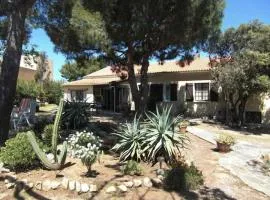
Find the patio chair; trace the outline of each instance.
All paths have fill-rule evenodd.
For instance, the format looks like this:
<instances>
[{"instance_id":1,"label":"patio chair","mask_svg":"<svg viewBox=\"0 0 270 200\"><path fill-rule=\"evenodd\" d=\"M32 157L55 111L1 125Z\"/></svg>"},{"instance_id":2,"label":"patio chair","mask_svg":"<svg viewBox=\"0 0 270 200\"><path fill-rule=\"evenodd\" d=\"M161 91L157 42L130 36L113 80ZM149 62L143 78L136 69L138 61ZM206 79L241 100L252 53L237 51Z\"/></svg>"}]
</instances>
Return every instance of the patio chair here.
<instances>
[{"instance_id":1,"label":"patio chair","mask_svg":"<svg viewBox=\"0 0 270 200\"><path fill-rule=\"evenodd\" d=\"M17 130L20 125L26 125L30 127L31 127L32 123L31 125L30 120L35 116L36 108L36 103L34 100L30 99L22 99L21 103L19 108L14 108L11 114L11 120L14 130Z\"/></svg>"}]
</instances>

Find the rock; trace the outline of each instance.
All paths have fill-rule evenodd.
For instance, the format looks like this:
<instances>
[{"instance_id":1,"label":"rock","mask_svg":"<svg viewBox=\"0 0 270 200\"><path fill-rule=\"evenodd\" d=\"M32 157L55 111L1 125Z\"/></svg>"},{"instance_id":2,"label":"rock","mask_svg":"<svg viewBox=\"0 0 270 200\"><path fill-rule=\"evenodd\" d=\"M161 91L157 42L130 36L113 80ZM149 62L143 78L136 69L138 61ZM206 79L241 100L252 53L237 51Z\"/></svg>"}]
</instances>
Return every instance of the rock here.
<instances>
[{"instance_id":1,"label":"rock","mask_svg":"<svg viewBox=\"0 0 270 200\"><path fill-rule=\"evenodd\" d=\"M60 186L60 182L56 181L51 181L50 188L51 186L51 189L55 190Z\"/></svg>"},{"instance_id":2,"label":"rock","mask_svg":"<svg viewBox=\"0 0 270 200\"><path fill-rule=\"evenodd\" d=\"M89 184L83 183L81 185L81 192L84 193L88 192L90 189L88 185Z\"/></svg>"},{"instance_id":3,"label":"rock","mask_svg":"<svg viewBox=\"0 0 270 200\"><path fill-rule=\"evenodd\" d=\"M11 171L9 169L2 167L0 167L0 172L3 173L9 173Z\"/></svg>"},{"instance_id":4,"label":"rock","mask_svg":"<svg viewBox=\"0 0 270 200\"><path fill-rule=\"evenodd\" d=\"M63 189L68 189L69 182L68 178L64 177L62 180L61 184L62 184Z\"/></svg>"},{"instance_id":5,"label":"rock","mask_svg":"<svg viewBox=\"0 0 270 200\"><path fill-rule=\"evenodd\" d=\"M11 189L14 188L15 184L16 183L7 183L6 185L7 189Z\"/></svg>"},{"instance_id":6,"label":"rock","mask_svg":"<svg viewBox=\"0 0 270 200\"><path fill-rule=\"evenodd\" d=\"M10 183L9 179L5 179L4 182L6 184Z\"/></svg>"},{"instance_id":7,"label":"rock","mask_svg":"<svg viewBox=\"0 0 270 200\"><path fill-rule=\"evenodd\" d=\"M42 182L38 181L40 182L36 182L35 187L37 190L42 190Z\"/></svg>"},{"instance_id":8,"label":"rock","mask_svg":"<svg viewBox=\"0 0 270 200\"><path fill-rule=\"evenodd\" d=\"M124 185L129 188L133 188L131 187L135 184L131 181L126 181L128 182L124 182Z\"/></svg>"},{"instance_id":9,"label":"rock","mask_svg":"<svg viewBox=\"0 0 270 200\"><path fill-rule=\"evenodd\" d=\"M160 175L164 176L165 174L165 170L163 169L157 169L156 172L157 176Z\"/></svg>"},{"instance_id":10,"label":"rock","mask_svg":"<svg viewBox=\"0 0 270 200\"><path fill-rule=\"evenodd\" d=\"M106 193L112 193L116 192L116 187L115 186L111 186L106 189Z\"/></svg>"},{"instance_id":11,"label":"rock","mask_svg":"<svg viewBox=\"0 0 270 200\"><path fill-rule=\"evenodd\" d=\"M142 185L142 181L138 179L134 179L133 181L134 185L134 187L140 187Z\"/></svg>"},{"instance_id":12,"label":"rock","mask_svg":"<svg viewBox=\"0 0 270 200\"><path fill-rule=\"evenodd\" d=\"M9 175L11 176L6 176L8 177L4 180L5 184L9 183L13 183L16 182L17 177L13 175Z\"/></svg>"},{"instance_id":13,"label":"rock","mask_svg":"<svg viewBox=\"0 0 270 200\"><path fill-rule=\"evenodd\" d=\"M98 191L97 186L98 185L90 184L90 192L97 192Z\"/></svg>"},{"instance_id":14,"label":"rock","mask_svg":"<svg viewBox=\"0 0 270 200\"><path fill-rule=\"evenodd\" d=\"M21 182L25 185L27 185L28 181L27 179L22 179Z\"/></svg>"},{"instance_id":15,"label":"rock","mask_svg":"<svg viewBox=\"0 0 270 200\"><path fill-rule=\"evenodd\" d=\"M127 192L127 187L124 185L119 185L118 188L120 191L121 192Z\"/></svg>"},{"instance_id":16,"label":"rock","mask_svg":"<svg viewBox=\"0 0 270 200\"><path fill-rule=\"evenodd\" d=\"M76 189L76 193L77 191L79 193L81 190L81 185L79 181L76 181L75 183L76 187L75 185Z\"/></svg>"},{"instance_id":17,"label":"rock","mask_svg":"<svg viewBox=\"0 0 270 200\"><path fill-rule=\"evenodd\" d=\"M42 190L47 191L49 191L51 188L51 182L49 180L45 180L44 182L43 180L42 186Z\"/></svg>"},{"instance_id":18,"label":"rock","mask_svg":"<svg viewBox=\"0 0 270 200\"><path fill-rule=\"evenodd\" d=\"M75 183L75 181L69 181L69 190L74 191L76 186Z\"/></svg>"},{"instance_id":19,"label":"rock","mask_svg":"<svg viewBox=\"0 0 270 200\"><path fill-rule=\"evenodd\" d=\"M159 175L156 177L162 181L164 180L164 176L160 175Z\"/></svg>"},{"instance_id":20,"label":"rock","mask_svg":"<svg viewBox=\"0 0 270 200\"><path fill-rule=\"evenodd\" d=\"M47 159L53 163L54 161L55 163L54 159L54 155L51 153L47 154L46 155Z\"/></svg>"},{"instance_id":21,"label":"rock","mask_svg":"<svg viewBox=\"0 0 270 200\"><path fill-rule=\"evenodd\" d=\"M152 187L153 184L152 183L150 178L149 177L145 177L143 180L143 185L146 187Z\"/></svg>"},{"instance_id":22,"label":"rock","mask_svg":"<svg viewBox=\"0 0 270 200\"><path fill-rule=\"evenodd\" d=\"M162 184L162 180L158 178L152 178L151 180L154 186L156 187L160 187Z\"/></svg>"},{"instance_id":23,"label":"rock","mask_svg":"<svg viewBox=\"0 0 270 200\"><path fill-rule=\"evenodd\" d=\"M29 184L27 185L29 189L32 189L34 187L34 183L30 182L31 183L27 183Z\"/></svg>"}]
</instances>

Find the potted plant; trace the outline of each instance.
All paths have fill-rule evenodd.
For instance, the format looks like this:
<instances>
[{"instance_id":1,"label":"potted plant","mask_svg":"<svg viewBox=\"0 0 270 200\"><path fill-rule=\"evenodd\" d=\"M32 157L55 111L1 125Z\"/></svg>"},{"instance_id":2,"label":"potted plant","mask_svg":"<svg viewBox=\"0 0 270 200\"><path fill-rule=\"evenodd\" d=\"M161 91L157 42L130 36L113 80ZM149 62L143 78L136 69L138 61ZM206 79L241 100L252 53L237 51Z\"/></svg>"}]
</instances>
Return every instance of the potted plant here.
<instances>
[{"instance_id":1,"label":"potted plant","mask_svg":"<svg viewBox=\"0 0 270 200\"><path fill-rule=\"evenodd\" d=\"M221 152L225 153L230 151L231 147L231 146L235 144L235 138L231 136L224 134L220 134L218 138L216 140L217 144L217 148L219 152Z\"/></svg>"},{"instance_id":2,"label":"potted plant","mask_svg":"<svg viewBox=\"0 0 270 200\"><path fill-rule=\"evenodd\" d=\"M180 122L179 125L179 129L180 133L186 133L187 129L186 131L188 125L190 124L189 121L185 120L184 120Z\"/></svg>"}]
</instances>

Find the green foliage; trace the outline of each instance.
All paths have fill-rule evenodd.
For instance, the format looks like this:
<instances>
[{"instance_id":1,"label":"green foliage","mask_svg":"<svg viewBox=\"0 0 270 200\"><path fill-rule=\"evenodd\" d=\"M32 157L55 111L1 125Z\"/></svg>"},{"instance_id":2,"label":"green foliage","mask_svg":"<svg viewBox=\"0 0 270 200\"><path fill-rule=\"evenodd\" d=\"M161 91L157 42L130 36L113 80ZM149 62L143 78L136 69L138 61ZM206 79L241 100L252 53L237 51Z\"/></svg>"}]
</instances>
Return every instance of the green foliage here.
<instances>
[{"instance_id":1,"label":"green foliage","mask_svg":"<svg viewBox=\"0 0 270 200\"><path fill-rule=\"evenodd\" d=\"M96 71L104 67L104 62L100 59L93 59L89 60L77 60L76 62L68 63L62 66L62 69L60 70L62 77L68 80L68 81L72 81L77 80L81 78L86 75Z\"/></svg>"},{"instance_id":2,"label":"green foliage","mask_svg":"<svg viewBox=\"0 0 270 200\"><path fill-rule=\"evenodd\" d=\"M34 150L38 157L46 168L54 170L57 170L61 168L64 164L66 159L67 151L67 144L65 141L63 144L60 155L58 157L57 150L57 143L59 136L58 134L59 124L61 118L63 107L64 101L62 100L61 99L59 105L54 124L53 129L51 141L51 148L52 152L54 155L54 163L51 163L48 159L46 155L39 146L36 140L35 136L33 132L27 132L28 139L32 146Z\"/></svg>"},{"instance_id":3,"label":"green foliage","mask_svg":"<svg viewBox=\"0 0 270 200\"><path fill-rule=\"evenodd\" d=\"M252 23L240 25L237 29L232 28L225 31L225 32L209 42L209 46L208 50L213 57L219 59L212 59L213 69L213 78L217 86L222 88L222 92L230 105L231 114L230 112L231 117L230 122L243 124L243 116L247 99L253 95L258 95L263 92L270 92L270 67L270 47L269 43L270 31L270 26L262 24L257 21L252 22Z\"/></svg>"},{"instance_id":4,"label":"green foliage","mask_svg":"<svg viewBox=\"0 0 270 200\"><path fill-rule=\"evenodd\" d=\"M137 175L139 176L142 175L142 169L139 164L139 163L134 160L128 160L128 162L123 166L121 170L123 174L128 175L132 175L130 176Z\"/></svg>"},{"instance_id":5,"label":"green foliage","mask_svg":"<svg viewBox=\"0 0 270 200\"><path fill-rule=\"evenodd\" d=\"M49 103L58 104L59 104L60 100L61 99L63 95L62 82L60 81L45 81L43 85L44 93L46 99Z\"/></svg>"},{"instance_id":6,"label":"green foliage","mask_svg":"<svg viewBox=\"0 0 270 200\"><path fill-rule=\"evenodd\" d=\"M43 143L47 145L47 146L51 148L52 142L51 144L52 140L53 129L54 125L53 124L49 124L47 125L46 125L43 131L42 135L42 139Z\"/></svg>"},{"instance_id":7,"label":"green foliage","mask_svg":"<svg viewBox=\"0 0 270 200\"><path fill-rule=\"evenodd\" d=\"M180 191L184 191L195 190L199 188L204 182L203 176L201 170L200 172L192 162L190 166L184 165L174 168L173 168L166 172L164 183L166 188L171 190Z\"/></svg>"},{"instance_id":8,"label":"green foliage","mask_svg":"<svg viewBox=\"0 0 270 200\"><path fill-rule=\"evenodd\" d=\"M234 145L235 143L235 138L232 136L224 134L220 134L216 140L219 144L220 143L230 145Z\"/></svg>"},{"instance_id":9,"label":"green foliage","mask_svg":"<svg viewBox=\"0 0 270 200\"><path fill-rule=\"evenodd\" d=\"M78 101L72 100L74 101L66 101L64 109L62 121L62 125L66 128L76 129L85 127L86 123L87 125L89 114L90 104L85 101Z\"/></svg>"},{"instance_id":10,"label":"green foliage","mask_svg":"<svg viewBox=\"0 0 270 200\"><path fill-rule=\"evenodd\" d=\"M157 162L157 157L162 155L167 163L169 163L175 160L177 156L180 152L181 148L185 147L186 143L188 139L185 134L179 134L176 132L174 130L176 126L182 119L180 116L174 117L172 115L171 110L172 107L165 107L160 111L157 106L156 113L151 112L146 114L147 118L146 129L147 134L144 142L146 145L144 151L147 151L147 156L149 160L153 162Z\"/></svg>"},{"instance_id":11,"label":"green foliage","mask_svg":"<svg viewBox=\"0 0 270 200\"><path fill-rule=\"evenodd\" d=\"M10 139L6 141L5 146L0 149L0 159L6 166L12 170L19 171L24 171L28 169L30 169L38 165L39 163L37 159L36 155L31 146L29 142L25 133L17 133L16 137Z\"/></svg>"},{"instance_id":12,"label":"green foliage","mask_svg":"<svg viewBox=\"0 0 270 200\"><path fill-rule=\"evenodd\" d=\"M146 137L146 129L141 125L140 118L139 118L135 116L132 123L125 123L120 125L117 131L118 132L113 135L116 135L119 139L118 143L111 149L120 152L120 160L124 161L130 159L140 161L142 158L144 141Z\"/></svg>"},{"instance_id":13,"label":"green foliage","mask_svg":"<svg viewBox=\"0 0 270 200\"><path fill-rule=\"evenodd\" d=\"M44 92L42 86L34 81L32 81L18 80L16 90L16 103L18 103L19 104L22 98L35 98L42 97L44 96Z\"/></svg>"}]
</instances>

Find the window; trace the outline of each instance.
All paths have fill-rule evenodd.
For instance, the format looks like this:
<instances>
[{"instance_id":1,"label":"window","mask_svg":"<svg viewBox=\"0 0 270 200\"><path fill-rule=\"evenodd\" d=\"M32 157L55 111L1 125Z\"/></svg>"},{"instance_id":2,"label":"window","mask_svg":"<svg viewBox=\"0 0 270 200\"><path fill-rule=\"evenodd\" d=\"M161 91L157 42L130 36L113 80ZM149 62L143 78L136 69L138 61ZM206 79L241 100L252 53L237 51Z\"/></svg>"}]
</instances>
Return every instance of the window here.
<instances>
[{"instance_id":1,"label":"window","mask_svg":"<svg viewBox=\"0 0 270 200\"><path fill-rule=\"evenodd\" d=\"M79 101L83 101L84 99L84 91L82 90L74 90L72 91L71 92L71 99L74 100Z\"/></svg>"},{"instance_id":2,"label":"window","mask_svg":"<svg viewBox=\"0 0 270 200\"><path fill-rule=\"evenodd\" d=\"M209 83L195 83L195 100L198 101L205 101L209 100Z\"/></svg>"},{"instance_id":3,"label":"window","mask_svg":"<svg viewBox=\"0 0 270 200\"><path fill-rule=\"evenodd\" d=\"M193 84L191 83L187 83L186 86L186 101L193 101L194 97L193 99Z\"/></svg>"}]
</instances>

